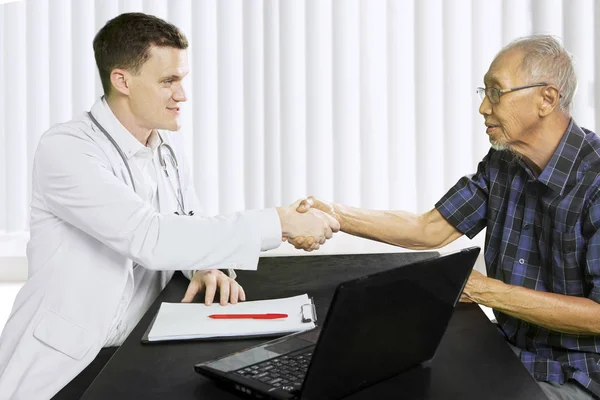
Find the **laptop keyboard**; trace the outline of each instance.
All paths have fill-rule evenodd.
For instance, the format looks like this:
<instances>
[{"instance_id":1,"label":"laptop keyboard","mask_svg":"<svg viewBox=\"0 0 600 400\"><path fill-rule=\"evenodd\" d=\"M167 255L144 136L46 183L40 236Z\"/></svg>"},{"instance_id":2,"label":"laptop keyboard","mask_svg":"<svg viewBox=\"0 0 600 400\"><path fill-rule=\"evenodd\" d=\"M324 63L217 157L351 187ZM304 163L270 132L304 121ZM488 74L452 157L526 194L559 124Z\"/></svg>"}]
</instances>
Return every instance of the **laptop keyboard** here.
<instances>
[{"instance_id":1,"label":"laptop keyboard","mask_svg":"<svg viewBox=\"0 0 600 400\"><path fill-rule=\"evenodd\" d=\"M270 359L266 361L235 371L235 373L248 378L254 379L269 385L289 391L300 389L307 371L308 365L312 356L313 348L307 348L299 352L285 355L274 359Z\"/></svg>"}]
</instances>

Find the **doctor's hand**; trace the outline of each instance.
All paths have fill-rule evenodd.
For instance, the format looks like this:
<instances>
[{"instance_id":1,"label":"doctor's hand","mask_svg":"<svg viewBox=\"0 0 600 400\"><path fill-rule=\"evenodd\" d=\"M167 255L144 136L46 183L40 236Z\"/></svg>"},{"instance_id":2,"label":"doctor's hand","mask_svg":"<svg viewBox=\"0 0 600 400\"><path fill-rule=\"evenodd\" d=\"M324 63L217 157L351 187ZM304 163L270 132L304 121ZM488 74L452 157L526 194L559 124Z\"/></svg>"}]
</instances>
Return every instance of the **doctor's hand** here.
<instances>
[{"instance_id":1,"label":"doctor's hand","mask_svg":"<svg viewBox=\"0 0 600 400\"><path fill-rule=\"evenodd\" d=\"M332 203L321 201L312 196L310 196L295 203L297 212L304 213L312 209L315 210L319 210L327 214L336 220L340 226L340 230L342 229L340 216L336 212ZM299 236L294 238L289 238L289 243L298 249L305 249L313 247L316 240L312 237Z\"/></svg>"},{"instance_id":2,"label":"doctor's hand","mask_svg":"<svg viewBox=\"0 0 600 400\"><path fill-rule=\"evenodd\" d=\"M215 297L217 289L219 290L221 305L227 305L227 303L235 304L239 301L245 301L246 297L243 288L235 280L218 270L200 270L195 272L189 284L182 302L187 303L192 302L195 296L204 289L205 295L204 304L211 305Z\"/></svg>"},{"instance_id":3,"label":"doctor's hand","mask_svg":"<svg viewBox=\"0 0 600 400\"><path fill-rule=\"evenodd\" d=\"M339 231L339 223L333 218L317 209L312 209L302 213L296 211L297 207L301 203L297 202L287 207L278 207L277 209L280 219L283 239L292 240L297 237L303 237L310 238L309 244L301 247L296 247L309 251L318 249L325 241L333 236L333 233Z\"/></svg>"}]
</instances>

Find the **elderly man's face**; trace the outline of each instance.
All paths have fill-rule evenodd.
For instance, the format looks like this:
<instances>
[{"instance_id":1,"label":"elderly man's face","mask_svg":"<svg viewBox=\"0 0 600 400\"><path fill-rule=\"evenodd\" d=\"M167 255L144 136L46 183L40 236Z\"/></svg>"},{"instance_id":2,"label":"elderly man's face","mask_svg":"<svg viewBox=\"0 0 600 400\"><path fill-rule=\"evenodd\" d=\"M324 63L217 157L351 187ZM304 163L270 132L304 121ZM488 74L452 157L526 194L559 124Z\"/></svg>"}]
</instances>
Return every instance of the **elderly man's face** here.
<instances>
[{"instance_id":1,"label":"elderly man's face","mask_svg":"<svg viewBox=\"0 0 600 400\"><path fill-rule=\"evenodd\" d=\"M498 104L492 104L488 97L484 98L479 109L485 120L486 130L492 147L496 149L507 149L518 153L520 145L527 143L528 136L539 120L537 104L541 87L536 87L502 94ZM533 83L524 71L520 71L519 67L524 54L518 49L499 55L492 63L484 78L484 83L486 88L508 89Z\"/></svg>"}]
</instances>

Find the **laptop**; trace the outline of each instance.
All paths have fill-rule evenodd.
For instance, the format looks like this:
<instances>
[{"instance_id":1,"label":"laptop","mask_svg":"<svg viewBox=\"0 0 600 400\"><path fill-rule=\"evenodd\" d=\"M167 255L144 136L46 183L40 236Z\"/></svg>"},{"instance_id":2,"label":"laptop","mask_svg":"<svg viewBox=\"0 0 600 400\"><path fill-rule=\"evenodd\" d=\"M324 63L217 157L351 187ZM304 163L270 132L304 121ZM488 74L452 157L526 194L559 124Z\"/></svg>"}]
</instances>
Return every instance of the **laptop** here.
<instances>
[{"instance_id":1,"label":"laptop","mask_svg":"<svg viewBox=\"0 0 600 400\"><path fill-rule=\"evenodd\" d=\"M425 363L433 358L480 251L477 246L439 257L409 264L344 282L337 286L332 302L322 327L282 337L220 358L195 365L195 371L224 385L228 388L246 396L262 399L338 399Z\"/></svg>"}]
</instances>

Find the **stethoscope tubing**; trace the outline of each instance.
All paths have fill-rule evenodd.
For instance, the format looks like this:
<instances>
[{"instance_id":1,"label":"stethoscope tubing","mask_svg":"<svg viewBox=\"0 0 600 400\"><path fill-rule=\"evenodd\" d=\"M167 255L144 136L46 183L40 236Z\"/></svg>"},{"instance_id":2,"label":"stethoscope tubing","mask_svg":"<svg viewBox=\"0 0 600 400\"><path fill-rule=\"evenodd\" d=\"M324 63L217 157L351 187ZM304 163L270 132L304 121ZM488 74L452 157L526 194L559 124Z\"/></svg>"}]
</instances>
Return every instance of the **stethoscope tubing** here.
<instances>
[{"instance_id":1,"label":"stethoscope tubing","mask_svg":"<svg viewBox=\"0 0 600 400\"><path fill-rule=\"evenodd\" d=\"M185 208L178 163L174 151L170 145L164 142L160 134L157 132L158 135L161 142L158 149L159 153L159 161L169 183L174 193L179 206L184 216L185 214ZM118 152L128 172L129 178L133 189L137 194L137 191L130 166L124 153L116 141L96 119L91 112L87 113L91 120L107 138ZM174 167L179 188L178 192L171 181L165 159L161 148L163 146L167 148ZM193 215L192 210L189 215Z\"/></svg>"}]
</instances>

